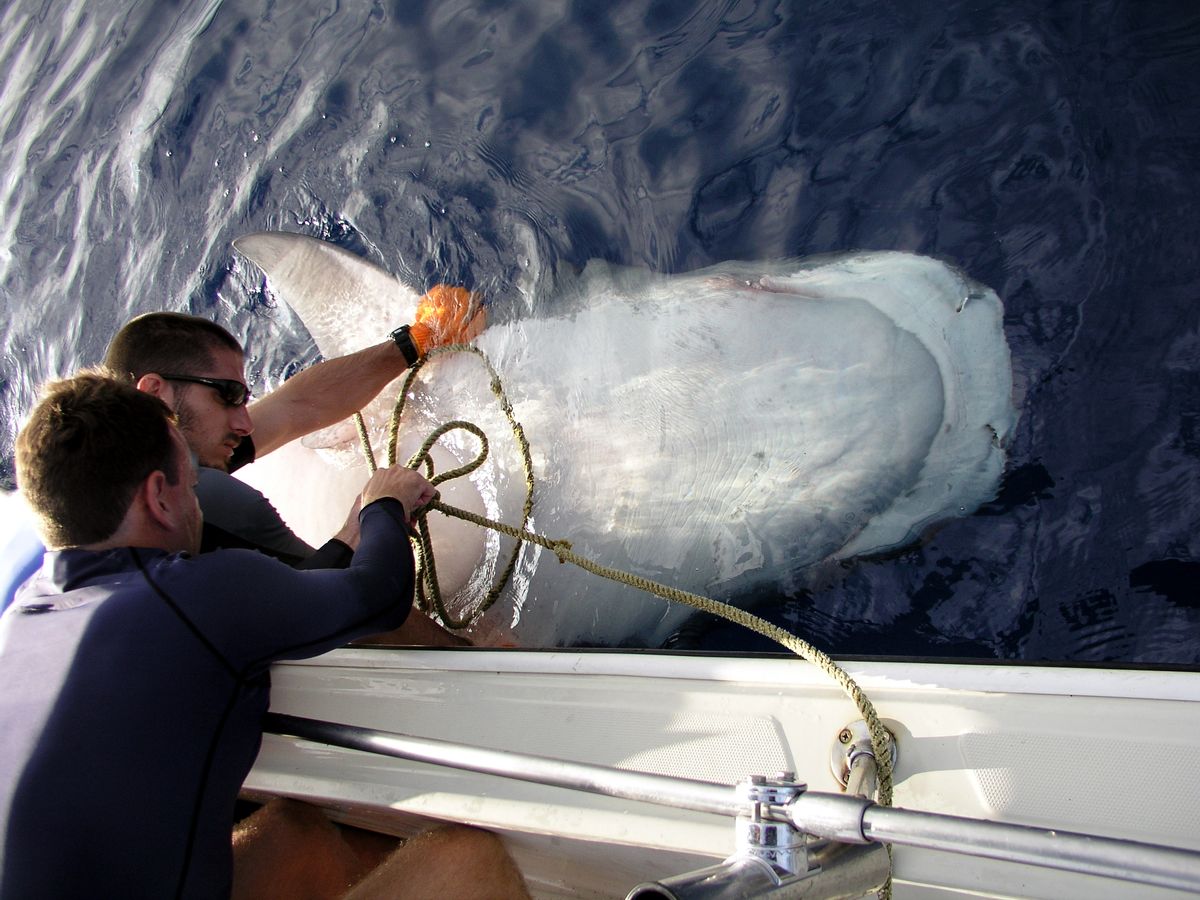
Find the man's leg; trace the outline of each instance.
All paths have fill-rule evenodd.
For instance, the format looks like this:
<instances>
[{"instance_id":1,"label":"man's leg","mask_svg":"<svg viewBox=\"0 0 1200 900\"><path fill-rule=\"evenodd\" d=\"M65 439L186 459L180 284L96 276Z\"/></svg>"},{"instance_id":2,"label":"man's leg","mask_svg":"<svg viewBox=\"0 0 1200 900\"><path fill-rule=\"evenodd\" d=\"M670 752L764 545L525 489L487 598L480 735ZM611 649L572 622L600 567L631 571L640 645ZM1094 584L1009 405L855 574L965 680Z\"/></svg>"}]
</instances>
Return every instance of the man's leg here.
<instances>
[{"instance_id":1,"label":"man's leg","mask_svg":"<svg viewBox=\"0 0 1200 900\"><path fill-rule=\"evenodd\" d=\"M530 896L520 872L497 836L490 832L462 826L446 826L424 832L409 840L347 894L343 900L444 900L451 897L457 900L527 900Z\"/></svg>"},{"instance_id":2,"label":"man's leg","mask_svg":"<svg viewBox=\"0 0 1200 900\"><path fill-rule=\"evenodd\" d=\"M529 900L522 876L498 837L490 832L463 826L444 826L424 832L401 844L394 838L334 824L317 806L278 797L238 824L233 833L234 871L232 900L443 900Z\"/></svg>"},{"instance_id":3,"label":"man's leg","mask_svg":"<svg viewBox=\"0 0 1200 900\"><path fill-rule=\"evenodd\" d=\"M234 866L232 900L332 900L340 897L390 854L398 845L398 839L352 829L343 829L331 822L320 808L299 801L276 798L236 825L233 834Z\"/></svg>"}]
</instances>

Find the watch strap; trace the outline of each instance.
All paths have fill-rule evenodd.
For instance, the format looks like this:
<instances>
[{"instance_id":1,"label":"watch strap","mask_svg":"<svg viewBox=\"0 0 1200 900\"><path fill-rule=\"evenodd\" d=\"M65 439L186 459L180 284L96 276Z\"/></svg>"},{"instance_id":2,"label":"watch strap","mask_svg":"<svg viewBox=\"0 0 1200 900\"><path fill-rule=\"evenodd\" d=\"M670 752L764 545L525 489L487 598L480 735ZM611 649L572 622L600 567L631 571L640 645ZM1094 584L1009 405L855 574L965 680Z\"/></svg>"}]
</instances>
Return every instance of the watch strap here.
<instances>
[{"instance_id":1,"label":"watch strap","mask_svg":"<svg viewBox=\"0 0 1200 900\"><path fill-rule=\"evenodd\" d=\"M420 353L417 346L410 333L410 326L406 324L401 326L392 332L390 336L402 353L409 367L413 366L420 358Z\"/></svg>"}]
</instances>

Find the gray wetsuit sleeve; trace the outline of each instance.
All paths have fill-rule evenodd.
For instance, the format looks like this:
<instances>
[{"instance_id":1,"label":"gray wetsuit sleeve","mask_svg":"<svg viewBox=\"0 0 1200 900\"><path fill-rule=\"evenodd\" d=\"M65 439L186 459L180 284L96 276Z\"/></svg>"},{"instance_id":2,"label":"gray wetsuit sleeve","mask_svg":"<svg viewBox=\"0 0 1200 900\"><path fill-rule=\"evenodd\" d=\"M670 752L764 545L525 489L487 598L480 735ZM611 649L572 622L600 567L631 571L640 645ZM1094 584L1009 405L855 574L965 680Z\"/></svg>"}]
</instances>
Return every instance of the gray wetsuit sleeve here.
<instances>
[{"instance_id":1,"label":"gray wetsuit sleeve","mask_svg":"<svg viewBox=\"0 0 1200 900\"><path fill-rule=\"evenodd\" d=\"M204 517L203 551L236 548L257 549L292 565L312 555L315 550L291 531L266 497L255 488L222 471L201 467L196 491Z\"/></svg>"}]
</instances>

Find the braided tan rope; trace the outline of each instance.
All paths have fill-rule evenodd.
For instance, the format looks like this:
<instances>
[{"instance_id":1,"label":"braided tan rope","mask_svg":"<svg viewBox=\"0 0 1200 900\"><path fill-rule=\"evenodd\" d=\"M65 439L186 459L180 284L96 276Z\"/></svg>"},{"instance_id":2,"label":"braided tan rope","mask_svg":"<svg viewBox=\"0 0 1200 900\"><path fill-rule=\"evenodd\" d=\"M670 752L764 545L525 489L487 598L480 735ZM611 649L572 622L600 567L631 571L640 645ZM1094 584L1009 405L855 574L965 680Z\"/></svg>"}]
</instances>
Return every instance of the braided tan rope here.
<instances>
[{"instance_id":1,"label":"braided tan rope","mask_svg":"<svg viewBox=\"0 0 1200 900\"><path fill-rule=\"evenodd\" d=\"M454 478L469 474L483 464L489 452L488 440L484 432L472 423L458 420L441 425L429 435L407 463L408 468L425 467L426 475L435 486ZM455 630L465 628L494 604L511 578L522 547L522 538L518 538L503 571L476 608L460 618L451 613L444 600L437 575L431 535L425 514L414 515L418 536L415 540L418 570L417 587L417 604L422 611L435 613L446 627ZM526 483L526 491L521 524L523 530L532 515L534 480L530 448L522 427L516 419L499 377L491 363L481 351L469 344L455 344L434 349L408 369L389 421L388 432L387 465L395 465L399 435L399 425L410 389L418 373L429 359L446 353L467 352L475 355L488 372L490 387L509 423L520 452ZM436 475L430 450L443 435L455 430L467 430L479 440L480 448L475 459L465 465ZM377 466L362 413L355 413L355 420L368 468L373 472Z\"/></svg>"},{"instance_id":2,"label":"braided tan rope","mask_svg":"<svg viewBox=\"0 0 1200 900\"><path fill-rule=\"evenodd\" d=\"M891 805L892 769L889 734L882 724L872 703L853 678L826 654L806 641L751 613L726 603L656 582L638 575L604 566L574 552L569 541L552 539L445 504L435 498L418 515L423 516L432 510L547 548L556 555L560 563L571 563L591 573L700 610L729 620L775 641L821 669L838 684L856 705L868 727L879 770L879 801L881 805Z\"/></svg>"}]
</instances>

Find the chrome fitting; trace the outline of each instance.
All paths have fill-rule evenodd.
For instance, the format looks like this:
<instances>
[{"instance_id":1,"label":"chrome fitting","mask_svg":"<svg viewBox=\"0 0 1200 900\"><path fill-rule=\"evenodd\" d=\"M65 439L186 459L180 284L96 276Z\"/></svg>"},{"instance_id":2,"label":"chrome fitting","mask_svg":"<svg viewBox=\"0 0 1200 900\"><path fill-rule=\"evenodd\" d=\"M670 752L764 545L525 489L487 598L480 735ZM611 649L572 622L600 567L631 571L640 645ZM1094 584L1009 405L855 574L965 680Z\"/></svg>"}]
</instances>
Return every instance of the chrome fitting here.
<instances>
[{"instance_id":1,"label":"chrome fitting","mask_svg":"<svg viewBox=\"0 0 1200 900\"><path fill-rule=\"evenodd\" d=\"M790 820L786 810L806 789L806 784L794 782L794 773L786 772L769 779L763 776L753 776L737 784L736 795L751 806L749 813L738 816L736 826L735 855L753 857L765 861L781 874L803 874L808 871L807 838Z\"/></svg>"},{"instance_id":2,"label":"chrome fitting","mask_svg":"<svg viewBox=\"0 0 1200 900\"><path fill-rule=\"evenodd\" d=\"M863 720L857 720L842 728L832 744L830 755L831 771L847 794L873 797L877 789L878 775L878 764L867 723ZM893 735L888 731L888 748L893 768L897 758L897 746Z\"/></svg>"}]
</instances>

